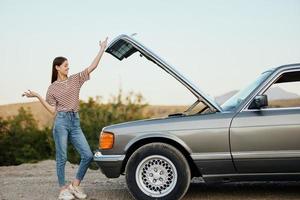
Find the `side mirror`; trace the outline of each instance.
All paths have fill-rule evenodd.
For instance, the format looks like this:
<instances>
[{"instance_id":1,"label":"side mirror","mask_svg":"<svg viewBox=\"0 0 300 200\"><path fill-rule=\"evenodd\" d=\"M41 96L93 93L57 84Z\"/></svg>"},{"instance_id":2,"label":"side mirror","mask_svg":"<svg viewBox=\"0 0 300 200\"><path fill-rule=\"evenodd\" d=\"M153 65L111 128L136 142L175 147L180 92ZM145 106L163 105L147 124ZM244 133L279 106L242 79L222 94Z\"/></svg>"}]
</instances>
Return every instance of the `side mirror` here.
<instances>
[{"instance_id":1,"label":"side mirror","mask_svg":"<svg viewBox=\"0 0 300 200\"><path fill-rule=\"evenodd\" d=\"M250 109L260 109L264 107L267 107L268 105L268 100L267 95L257 95L253 100L250 105L249 108Z\"/></svg>"}]
</instances>

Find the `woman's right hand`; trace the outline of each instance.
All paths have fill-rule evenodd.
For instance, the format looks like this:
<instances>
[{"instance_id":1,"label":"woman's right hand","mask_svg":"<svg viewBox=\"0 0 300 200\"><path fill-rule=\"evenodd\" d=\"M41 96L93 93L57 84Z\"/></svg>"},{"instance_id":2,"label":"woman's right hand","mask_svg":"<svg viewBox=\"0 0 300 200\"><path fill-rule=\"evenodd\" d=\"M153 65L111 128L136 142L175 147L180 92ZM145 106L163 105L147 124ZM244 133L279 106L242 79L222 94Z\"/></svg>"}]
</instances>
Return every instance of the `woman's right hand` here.
<instances>
[{"instance_id":1,"label":"woman's right hand","mask_svg":"<svg viewBox=\"0 0 300 200\"><path fill-rule=\"evenodd\" d=\"M100 48L103 50L105 50L107 46L108 37L107 36L103 42L99 41Z\"/></svg>"},{"instance_id":2,"label":"woman's right hand","mask_svg":"<svg viewBox=\"0 0 300 200\"><path fill-rule=\"evenodd\" d=\"M21 95L24 96L25 96L29 98L36 97L38 97L38 93L35 92L31 90L29 90L25 92Z\"/></svg>"}]
</instances>

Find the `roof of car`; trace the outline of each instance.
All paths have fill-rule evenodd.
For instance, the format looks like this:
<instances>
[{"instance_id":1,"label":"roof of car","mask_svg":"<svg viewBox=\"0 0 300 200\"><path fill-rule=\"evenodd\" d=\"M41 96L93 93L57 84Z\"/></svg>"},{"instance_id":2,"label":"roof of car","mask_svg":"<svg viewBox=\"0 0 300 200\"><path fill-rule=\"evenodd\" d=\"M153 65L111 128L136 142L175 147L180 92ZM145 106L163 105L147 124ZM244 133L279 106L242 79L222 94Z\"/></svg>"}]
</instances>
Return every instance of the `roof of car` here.
<instances>
[{"instance_id":1,"label":"roof of car","mask_svg":"<svg viewBox=\"0 0 300 200\"><path fill-rule=\"evenodd\" d=\"M293 63L295 64L290 64L284 65L274 68L274 70L278 70L289 69L300 68L300 63Z\"/></svg>"},{"instance_id":2,"label":"roof of car","mask_svg":"<svg viewBox=\"0 0 300 200\"><path fill-rule=\"evenodd\" d=\"M290 69L295 69L300 68L300 63L295 63L293 64L289 64L283 65L276 67L271 68L263 72L263 73L272 71L275 72L273 71L278 71Z\"/></svg>"}]
</instances>

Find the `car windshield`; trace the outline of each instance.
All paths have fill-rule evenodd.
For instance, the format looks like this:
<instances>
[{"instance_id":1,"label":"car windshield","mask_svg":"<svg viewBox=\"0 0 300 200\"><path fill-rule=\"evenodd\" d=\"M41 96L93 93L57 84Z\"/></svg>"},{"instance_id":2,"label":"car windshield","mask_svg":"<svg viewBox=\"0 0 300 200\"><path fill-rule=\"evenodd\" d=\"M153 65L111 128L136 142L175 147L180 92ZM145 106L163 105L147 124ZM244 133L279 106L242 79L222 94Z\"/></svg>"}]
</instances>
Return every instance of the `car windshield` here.
<instances>
[{"instance_id":1,"label":"car windshield","mask_svg":"<svg viewBox=\"0 0 300 200\"><path fill-rule=\"evenodd\" d=\"M241 90L229 99L223 104L221 106L223 111L228 111L233 110L239 106L250 94L253 90L259 86L272 72L273 71L267 71L263 73L257 78L257 79L245 88L242 90Z\"/></svg>"}]
</instances>

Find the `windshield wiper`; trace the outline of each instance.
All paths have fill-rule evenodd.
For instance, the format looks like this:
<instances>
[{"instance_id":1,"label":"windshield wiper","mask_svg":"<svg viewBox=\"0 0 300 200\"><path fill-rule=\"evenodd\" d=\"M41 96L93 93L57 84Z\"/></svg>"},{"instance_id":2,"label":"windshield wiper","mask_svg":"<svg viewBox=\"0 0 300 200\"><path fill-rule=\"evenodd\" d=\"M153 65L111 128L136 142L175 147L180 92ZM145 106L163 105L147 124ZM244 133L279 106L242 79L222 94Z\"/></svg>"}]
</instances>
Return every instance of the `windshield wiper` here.
<instances>
[{"instance_id":1,"label":"windshield wiper","mask_svg":"<svg viewBox=\"0 0 300 200\"><path fill-rule=\"evenodd\" d=\"M201 102L198 98L188 109L181 113L177 113L169 114L168 117L181 116L185 116L193 109ZM205 108L206 110L206 107ZM202 110L201 111L202 113Z\"/></svg>"},{"instance_id":2,"label":"windshield wiper","mask_svg":"<svg viewBox=\"0 0 300 200\"><path fill-rule=\"evenodd\" d=\"M168 117L182 116L183 116L187 115L183 113L172 113L174 114L169 114Z\"/></svg>"}]
</instances>

